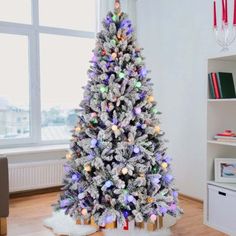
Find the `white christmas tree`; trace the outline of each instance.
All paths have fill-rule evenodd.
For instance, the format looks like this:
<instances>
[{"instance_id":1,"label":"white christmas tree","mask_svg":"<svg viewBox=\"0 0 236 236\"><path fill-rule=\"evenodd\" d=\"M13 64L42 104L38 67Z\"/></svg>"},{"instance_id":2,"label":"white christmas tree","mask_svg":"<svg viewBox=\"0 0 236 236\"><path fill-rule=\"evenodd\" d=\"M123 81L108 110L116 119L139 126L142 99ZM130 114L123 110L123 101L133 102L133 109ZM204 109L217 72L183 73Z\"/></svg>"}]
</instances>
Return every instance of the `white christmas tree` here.
<instances>
[{"instance_id":1,"label":"white christmas tree","mask_svg":"<svg viewBox=\"0 0 236 236\"><path fill-rule=\"evenodd\" d=\"M66 176L64 180L64 189L56 209L64 209L66 213L76 218L90 219L92 216L100 227L112 222L116 221L122 225L133 219L137 222L154 221L160 216L167 214L178 216L181 212L177 204L178 193L173 185L173 176L171 175L170 158L166 153L165 143L163 138L164 134L159 125L159 111L153 95L152 84L145 66L141 50L137 45L131 22L125 13L121 12L119 1L115 1L115 13L109 12L103 23L104 28L97 36L97 41L88 75L89 79L87 85L84 89L84 96L80 106L82 110L78 115L78 121L73 132L70 151L67 155L68 162L65 167Z\"/></svg>"}]
</instances>

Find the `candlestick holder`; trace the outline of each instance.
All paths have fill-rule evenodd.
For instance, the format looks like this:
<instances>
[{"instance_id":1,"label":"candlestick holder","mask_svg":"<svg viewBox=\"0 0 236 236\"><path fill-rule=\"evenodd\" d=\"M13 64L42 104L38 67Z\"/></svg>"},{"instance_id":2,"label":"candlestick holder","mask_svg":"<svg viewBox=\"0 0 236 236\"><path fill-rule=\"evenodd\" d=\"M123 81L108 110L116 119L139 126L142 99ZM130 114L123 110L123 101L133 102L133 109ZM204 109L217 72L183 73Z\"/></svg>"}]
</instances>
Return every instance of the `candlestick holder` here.
<instances>
[{"instance_id":1,"label":"candlestick holder","mask_svg":"<svg viewBox=\"0 0 236 236\"><path fill-rule=\"evenodd\" d=\"M221 26L217 27L214 28L214 32L216 37L216 42L222 47L222 51L227 51L229 50L229 46L235 41L236 37L236 25L231 25L224 23Z\"/></svg>"}]
</instances>

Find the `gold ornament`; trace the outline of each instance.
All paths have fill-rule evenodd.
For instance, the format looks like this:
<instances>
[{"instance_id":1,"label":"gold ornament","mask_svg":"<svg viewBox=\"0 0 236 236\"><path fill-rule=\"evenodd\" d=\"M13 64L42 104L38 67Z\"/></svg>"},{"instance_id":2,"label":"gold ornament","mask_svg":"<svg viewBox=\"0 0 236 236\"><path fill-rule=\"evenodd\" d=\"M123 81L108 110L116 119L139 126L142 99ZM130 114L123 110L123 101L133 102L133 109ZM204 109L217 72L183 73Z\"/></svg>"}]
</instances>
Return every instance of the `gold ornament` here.
<instances>
[{"instance_id":1,"label":"gold ornament","mask_svg":"<svg viewBox=\"0 0 236 236\"><path fill-rule=\"evenodd\" d=\"M124 34L121 40L124 40L124 42L127 38Z\"/></svg>"},{"instance_id":2,"label":"gold ornament","mask_svg":"<svg viewBox=\"0 0 236 236\"><path fill-rule=\"evenodd\" d=\"M154 202L154 198L150 197L148 197L147 200L148 203L153 203Z\"/></svg>"},{"instance_id":3,"label":"gold ornament","mask_svg":"<svg viewBox=\"0 0 236 236\"><path fill-rule=\"evenodd\" d=\"M152 96L148 96L147 101L148 99L149 104L150 103L154 102L154 97Z\"/></svg>"},{"instance_id":4,"label":"gold ornament","mask_svg":"<svg viewBox=\"0 0 236 236\"><path fill-rule=\"evenodd\" d=\"M115 124L114 126L113 124L112 129L114 132L118 130L118 128Z\"/></svg>"},{"instance_id":5,"label":"gold ornament","mask_svg":"<svg viewBox=\"0 0 236 236\"><path fill-rule=\"evenodd\" d=\"M161 126L155 126L154 131L159 134L161 130L160 127Z\"/></svg>"},{"instance_id":6,"label":"gold ornament","mask_svg":"<svg viewBox=\"0 0 236 236\"><path fill-rule=\"evenodd\" d=\"M114 52L114 54L113 52L111 56L112 58L114 61L117 57L117 53Z\"/></svg>"},{"instance_id":7,"label":"gold ornament","mask_svg":"<svg viewBox=\"0 0 236 236\"><path fill-rule=\"evenodd\" d=\"M164 161L161 165L163 169L166 169L168 166L169 165L165 162Z\"/></svg>"},{"instance_id":8,"label":"gold ornament","mask_svg":"<svg viewBox=\"0 0 236 236\"><path fill-rule=\"evenodd\" d=\"M144 173L140 173L140 177L143 177L141 178L145 177L145 174Z\"/></svg>"},{"instance_id":9,"label":"gold ornament","mask_svg":"<svg viewBox=\"0 0 236 236\"><path fill-rule=\"evenodd\" d=\"M88 163L88 165L85 165L84 169L86 172L90 172L91 171L91 167Z\"/></svg>"},{"instance_id":10,"label":"gold ornament","mask_svg":"<svg viewBox=\"0 0 236 236\"><path fill-rule=\"evenodd\" d=\"M81 127L79 126L77 126L75 130L76 132L80 132L81 131Z\"/></svg>"},{"instance_id":11,"label":"gold ornament","mask_svg":"<svg viewBox=\"0 0 236 236\"><path fill-rule=\"evenodd\" d=\"M122 170L122 174L125 175L128 173L128 170L125 166Z\"/></svg>"},{"instance_id":12,"label":"gold ornament","mask_svg":"<svg viewBox=\"0 0 236 236\"><path fill-rule=\"evenodd\" d=\"M128 138L127 140L129 144L132 144L133 142L131 138Z\"/></svg>"},{"instance_id":13,"label":"gold ornament","mask_svg":"<svg viewBox=\"0 0 236 236\"><path fill-rule=\"evenodd\" d=\"M87 215L87 209L83 208L85 209L82 209L81 213L83 216Z\"/></svg>"},{"instance_id":14,"label":"gold ornament","mask_svg":"<svg viewBox=\"0 0 236 236\"><path fill-rule=\"evenodd\" d=\"M67 161L68 160L72 160L72 158L73 158L71 153L67 153L66 156Z\"/></svg>"}]
</instances>

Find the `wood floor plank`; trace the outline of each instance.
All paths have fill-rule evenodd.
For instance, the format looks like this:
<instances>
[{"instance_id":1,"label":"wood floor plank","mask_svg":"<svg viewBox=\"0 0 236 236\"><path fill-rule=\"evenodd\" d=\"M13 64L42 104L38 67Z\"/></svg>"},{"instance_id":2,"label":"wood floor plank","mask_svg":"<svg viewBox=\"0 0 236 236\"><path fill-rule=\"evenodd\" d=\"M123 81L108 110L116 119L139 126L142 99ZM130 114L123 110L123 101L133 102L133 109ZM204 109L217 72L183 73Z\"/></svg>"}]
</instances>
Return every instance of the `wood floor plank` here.
<instances>
[{"instance_id":1,"label":"wood floor plank","mask_svg":"<svg viewBox=\"0 0 236 236\"><path fill-rule=\"evenodd\" d=\"M43 226L42 223L43 220L51 215L52 211L51 205L56 202L58 197L58 193L48 193L32 196L27 197L15 198L10 200L10 216L8 220L8 236L54 236L51 231ZM181 197L180 202L181 207L183 208L185 213L183 216L174 227L172 227L173 236L225 236L225 234L219 232L204 225L203 224L203 208L201 203L187 199Z\"/></svg>"}]
</instances>

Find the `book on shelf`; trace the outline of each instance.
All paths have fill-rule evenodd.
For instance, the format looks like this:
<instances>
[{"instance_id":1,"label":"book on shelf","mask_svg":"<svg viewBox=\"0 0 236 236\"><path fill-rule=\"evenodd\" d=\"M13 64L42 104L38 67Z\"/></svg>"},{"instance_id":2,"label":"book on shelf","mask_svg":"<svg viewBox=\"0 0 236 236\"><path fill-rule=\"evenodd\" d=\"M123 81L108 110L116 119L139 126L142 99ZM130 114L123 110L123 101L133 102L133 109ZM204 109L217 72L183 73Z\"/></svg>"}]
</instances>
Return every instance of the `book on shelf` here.
<instances>
[{"instance_id":1,"label":"book on shelf","mask_svg":"<svg viewBox=\"0 0 236 236\"><path fill-rule=\"evenodd\" d=\"M232 133L232 130L225 130L224 132L216 134L214 137L215 140L221 142L236 142L236 135L233 131Z\"/></svg>"},{"instance_id":2,"label":"book on shelf","mask_svg":"<svg viewBox=\"0 0 236 236\"><path fill-rule=\"evenodd\" d=\"M215 93L212 79L211 74L208 74L208 78L209 86L210 96L212 99L216 99L216 97Z\"/></svg>"},{"instance_id":3,"label":"book on shelf","mask_svg":"<svg viewBox=\"0 0 236 236\"><path fill-rule=\"evenodd\" d=\"M218 84L217 75L216 73L211 73L211 77L213 82L213 87L215 94L215 98L218 99L220 98L219 88Z\"/></svg>"},{"instance_id":4,"label":"book on shelf","mask_svg":"<svg viewBox=\"0 0 236 236\"><path fill-rule=\"evenodd\" d=\"M216 136L213 138L217 141L222 142L235 142L236 144L236 137L226 137L220 136Z\"/></svg>"},{"instance_id":5,"label":"book on shelf","mask_svg":"<svg viewBox=\"0 0 236 236\"><path fill-rule=\"evenodd\" d=\"M216 134L214 137L214 140L221 142L236 142L236 133L235 133L231 130L225 130L224 132Z\"/></svg>"},{"instance_id":6,"label":"book on shelf","mask_svg":"<svg viewBox=\"0 0 236 236\"><path fill-rule=\"evenodd\" d=\"M222 72L213 72L208 75L210 93L210 97L213 99L221 99L232 98L236 98L235 86L234 85L233 75L232 73Z\"/></svg>"},{"instance_id":7,"label":"book on shelf","mask_svg":"<svg viewBox=\"0 0 236 236\"><path fill-rule=\"evenodd\" d=\"M229 143L236 143L236 140L230 140L220 139L216 139L215 141Z\"/></svg>"}]
</instances>

